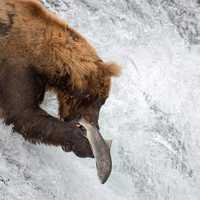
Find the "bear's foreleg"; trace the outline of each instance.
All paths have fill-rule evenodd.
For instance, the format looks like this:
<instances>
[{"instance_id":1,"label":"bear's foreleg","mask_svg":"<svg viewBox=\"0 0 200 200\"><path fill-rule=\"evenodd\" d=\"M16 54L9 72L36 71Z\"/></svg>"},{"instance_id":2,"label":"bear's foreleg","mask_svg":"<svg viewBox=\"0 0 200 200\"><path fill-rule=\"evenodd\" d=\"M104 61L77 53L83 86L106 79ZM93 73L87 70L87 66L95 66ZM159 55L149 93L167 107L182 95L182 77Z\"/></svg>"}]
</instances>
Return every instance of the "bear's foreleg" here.
<instances>
[{"instance_id":1,"label":"bear's foreleg","mask_svg":"<svg viewBox=\"0 0 200 200\"><path fill-rule=\"evenodd\" d=\"M34 143L43 143L51 145L62 146L67 151L73 150L75 154L81 157L93 157L88 140L83 136L83 130L77 126L75 122L71 122L67 123L60 120L50 115L40 108L39 105L43 98L45 90L45 78L40 76L30 67L25 68L21 67L15 67L7 66L5 65L0 67L0 106L3 110L4 114L3 116L5 120L6 124L14 124L14 130L20 133L26 139Z\"/></svg>"}]
</instances>

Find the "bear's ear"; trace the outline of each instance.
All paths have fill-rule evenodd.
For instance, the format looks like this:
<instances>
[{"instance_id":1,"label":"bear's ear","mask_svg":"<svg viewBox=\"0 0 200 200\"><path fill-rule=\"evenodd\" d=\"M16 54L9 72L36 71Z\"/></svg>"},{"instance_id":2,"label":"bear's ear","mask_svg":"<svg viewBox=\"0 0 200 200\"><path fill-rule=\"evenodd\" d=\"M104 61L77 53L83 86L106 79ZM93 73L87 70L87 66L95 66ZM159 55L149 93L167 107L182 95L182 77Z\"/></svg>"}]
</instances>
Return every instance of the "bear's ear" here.
<instances>
[{"instance_id":1,"label":"bear's ear","mask_svg":"<svg viewBox=\"0 0 200 200\"><path fill-rule=\"evenodd\" d=\"M117 64L112 62L104 63L104 62L100 64L102 69L103 69L104 73L105 74L109 76L119 76L121 73L121 67Z\"/></svg>"}]
</instances>

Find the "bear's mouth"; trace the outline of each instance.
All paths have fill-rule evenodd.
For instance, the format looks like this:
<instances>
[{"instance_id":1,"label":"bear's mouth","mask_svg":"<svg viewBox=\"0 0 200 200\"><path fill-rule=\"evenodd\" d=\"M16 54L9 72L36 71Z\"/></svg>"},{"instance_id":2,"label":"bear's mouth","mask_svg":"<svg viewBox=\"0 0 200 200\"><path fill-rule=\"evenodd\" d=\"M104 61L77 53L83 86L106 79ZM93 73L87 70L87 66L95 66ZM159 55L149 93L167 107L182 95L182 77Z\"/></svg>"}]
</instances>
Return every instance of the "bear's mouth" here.
<instances>
[{"instance_id":1,"label":"bear's mouth","mask_svg":"<svg viewBox=\"0 0 200 200\"><path fill-rule=\"evenodd\" d=\"M66 122L75 121L79 121L81 119L81 115L80 114L75 116L64 117L63 120Z\"/></svg>"}]
</instances>

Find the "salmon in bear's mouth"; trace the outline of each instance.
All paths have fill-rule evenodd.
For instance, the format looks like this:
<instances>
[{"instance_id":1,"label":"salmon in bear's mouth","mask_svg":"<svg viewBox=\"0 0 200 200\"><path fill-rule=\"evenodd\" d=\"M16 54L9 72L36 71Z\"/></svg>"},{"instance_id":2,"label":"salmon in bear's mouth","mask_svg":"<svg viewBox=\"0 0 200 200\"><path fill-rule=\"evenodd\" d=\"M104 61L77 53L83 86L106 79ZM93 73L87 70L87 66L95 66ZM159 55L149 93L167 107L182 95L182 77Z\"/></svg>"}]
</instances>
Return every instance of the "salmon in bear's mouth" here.
<instances>
[{"instance_id":1,"label":"salmon in bear's mouth","mask_svg":"<svg viewBox=\"0 0 200 200\"><path fill-rule=\"evenodd\" d=\"M97 173L100 180L103 185L107 180L111 173L112 167L112 161L110 153L110 150L112 141L107 140L104 140L102 136L95 126L92 125L82 118L79 122L82 126L84 126L87 132L86 135L87 139L88 139L92 149L94 156L96 160Z\"/></svg>"}]
</instances>

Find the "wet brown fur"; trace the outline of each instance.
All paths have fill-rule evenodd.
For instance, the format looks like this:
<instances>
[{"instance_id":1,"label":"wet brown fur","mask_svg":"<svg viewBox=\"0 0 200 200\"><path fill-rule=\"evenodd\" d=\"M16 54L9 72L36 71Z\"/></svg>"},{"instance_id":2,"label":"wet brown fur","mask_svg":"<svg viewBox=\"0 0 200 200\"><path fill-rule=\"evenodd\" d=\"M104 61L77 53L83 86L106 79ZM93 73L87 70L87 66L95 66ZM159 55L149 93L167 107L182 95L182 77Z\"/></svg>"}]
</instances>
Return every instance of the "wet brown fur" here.
<instances>
[{"instance_id":1,"label":"wet brown fur","mask_svg":"<svg viewBox=\"0 0 200 200\"><path fill-rule=\"evenodd\" d=\"M65 22L49 11L37 0L1 0L0 3L0 106L5 120L7 124L14 124L14 128L24 136L25 138L38 143L42 142L47 144L60 145L64 145L65 132L73 132L72 127L66 123L49 115L38 106L43 100L44 94L47 89L52 89L57 93L60 106L59 111L61 118L66 118L70 119L79 114L90 116L90 121L95 111L93 109L98 106L98 111L109 93L111 77L119 74L119 67L114 63L105 63L100 59L95 50L81 35L71 28Z\"/></svg>"}]
</instances>

